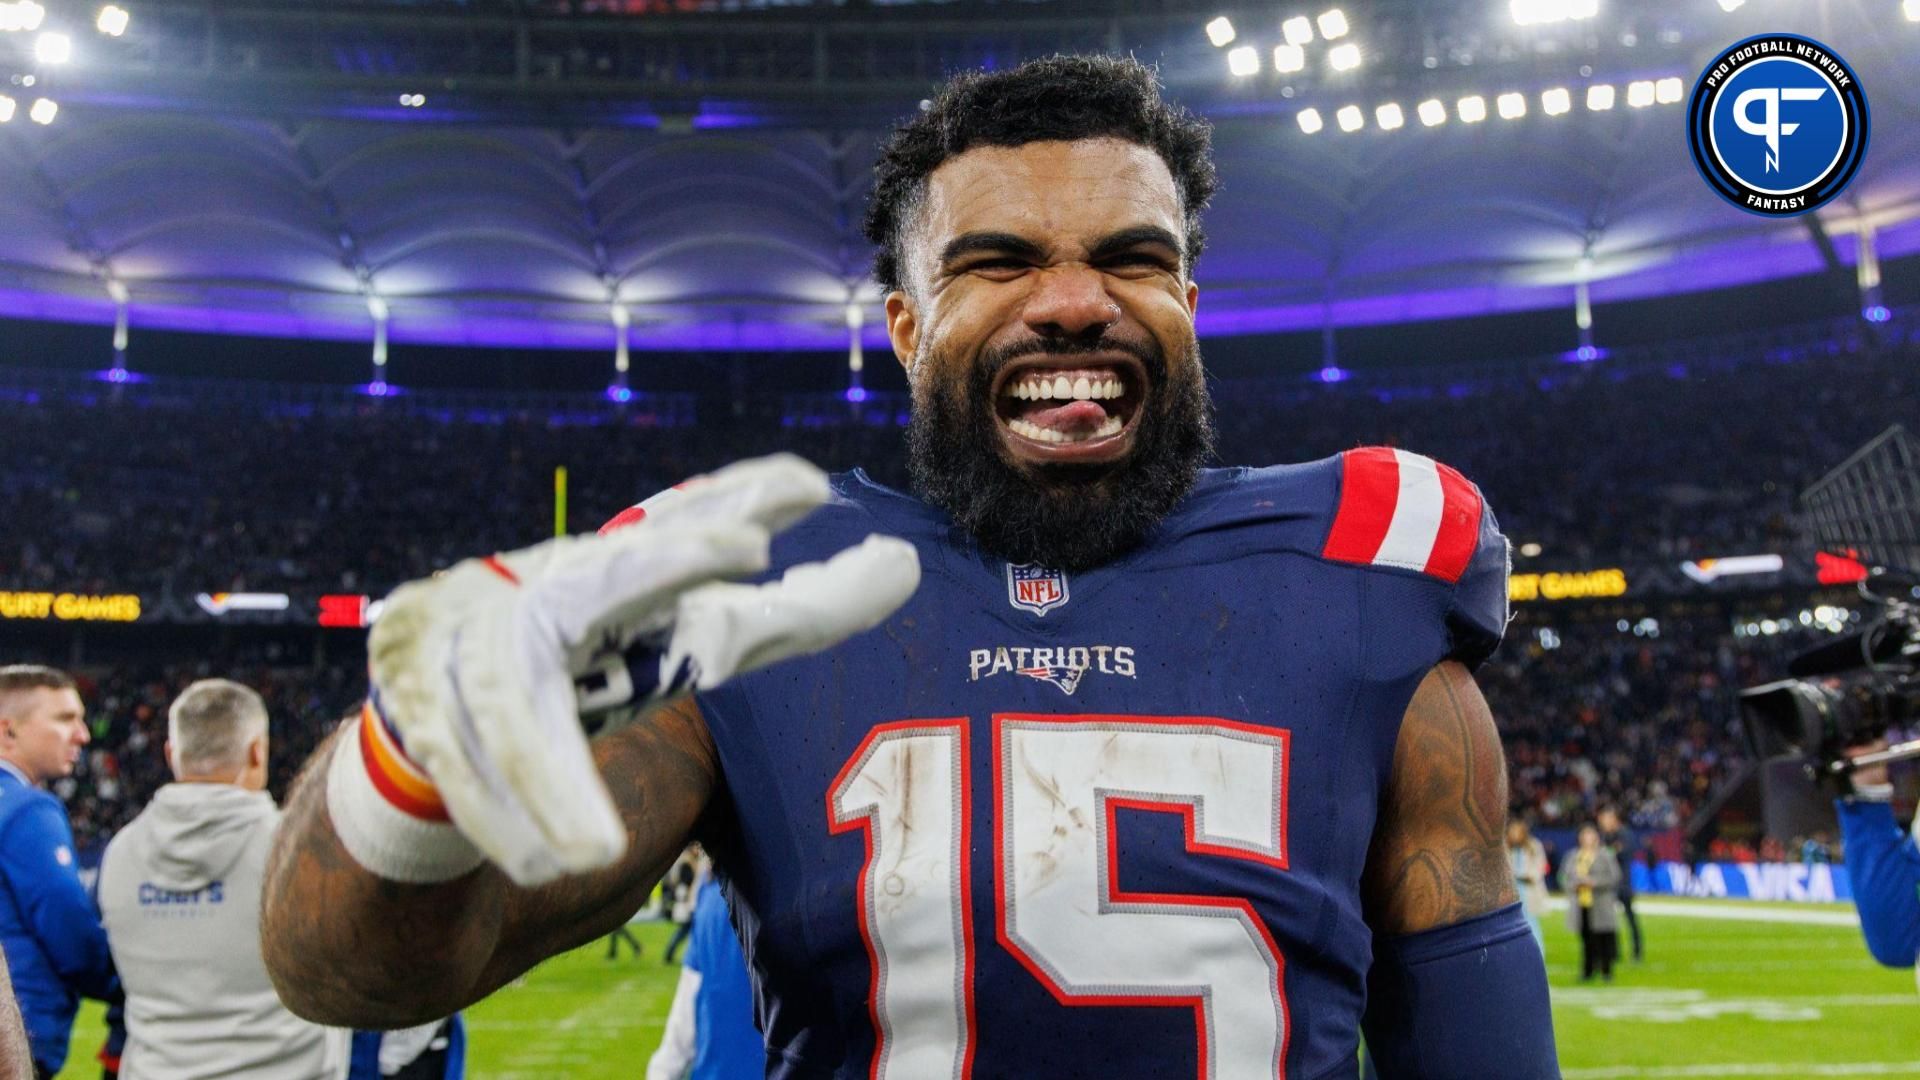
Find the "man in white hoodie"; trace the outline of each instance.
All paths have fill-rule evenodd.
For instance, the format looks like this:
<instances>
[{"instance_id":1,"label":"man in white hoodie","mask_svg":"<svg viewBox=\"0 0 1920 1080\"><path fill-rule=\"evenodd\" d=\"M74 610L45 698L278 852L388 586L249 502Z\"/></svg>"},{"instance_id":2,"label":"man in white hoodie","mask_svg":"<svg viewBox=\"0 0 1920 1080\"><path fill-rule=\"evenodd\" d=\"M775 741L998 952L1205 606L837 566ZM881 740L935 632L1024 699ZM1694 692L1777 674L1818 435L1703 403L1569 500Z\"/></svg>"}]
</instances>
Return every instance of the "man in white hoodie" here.
<instances>
[{"instance_id":1,"label":"man in white hoodie","mask_svg":"<svg viewBox=\"0 0 1920 1080\"><path fill-rule=\"evenodd\" d=\"M339 1080L347 1071L350 1033L302 1021L284 1008L271 985L261 957L259 918L263 866L281 812L265 790L268 760L268 713L259 693L232 681L208 678L186 687L169 709L167 759L177 781L163 787L140 815L112 839L102 861L97 893L111 949L125 985L128 1038L119 1075L124 1080L243 1078L250 1080Z\"/></svg>"}]
</instances>

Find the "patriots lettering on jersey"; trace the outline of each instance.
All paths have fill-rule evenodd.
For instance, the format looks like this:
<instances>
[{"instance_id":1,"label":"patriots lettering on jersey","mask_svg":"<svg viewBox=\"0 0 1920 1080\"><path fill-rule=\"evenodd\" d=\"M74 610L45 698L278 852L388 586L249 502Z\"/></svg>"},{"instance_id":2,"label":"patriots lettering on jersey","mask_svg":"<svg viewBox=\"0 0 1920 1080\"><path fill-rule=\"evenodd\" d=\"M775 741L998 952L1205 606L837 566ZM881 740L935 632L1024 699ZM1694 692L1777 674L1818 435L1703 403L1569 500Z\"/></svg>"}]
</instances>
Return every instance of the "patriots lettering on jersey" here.
<instances>
[{"instance_id":1,"label":"patriots lettering on jersey","mask_svg":"<svg viewBox=\"0 0 1920 1080\"><path fill-rule=\"evenodd\" d=\"M1479 491L1459 472L1422 455L1385 447L1366 447L1343 453L1340 504L1321 556L1333 561L1416 570L1456 584L1469 566L1479 538L1483 507Z\"/></svg>"},{"instance_id":2,"label":"patriots lettering on jersey","mask_svg":"<svg viewBox=\"0 0 1920 1080\"><path fill-rule=\"evenodd\" d=\"M969 650L969 682L976 682L1002 674L1012 673L1052 684L1070 696L1074 693L1089 672L1128 678L1136 678L1135 650L1129 646L1094 645L1083 647L1004 647Z\"/></svg>"}]
</instances>

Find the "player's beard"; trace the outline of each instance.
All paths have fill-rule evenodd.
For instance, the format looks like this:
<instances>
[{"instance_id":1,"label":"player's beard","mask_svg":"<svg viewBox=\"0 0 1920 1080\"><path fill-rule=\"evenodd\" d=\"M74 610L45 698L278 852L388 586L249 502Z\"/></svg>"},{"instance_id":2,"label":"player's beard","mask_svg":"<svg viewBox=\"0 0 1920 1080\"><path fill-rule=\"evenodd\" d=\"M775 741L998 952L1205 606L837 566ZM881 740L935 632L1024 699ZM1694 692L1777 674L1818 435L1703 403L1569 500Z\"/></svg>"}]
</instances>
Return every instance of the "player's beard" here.
<instances>
[{"instance_id":1,"label":"player's beard","mask_svg":"<svg viewBox=\"0 0 1920 1080\"><path fill-rule=\"evenodd\" d=\"M1015 563L1031 563L1062 571L1081 571L1110 562L1138 546L1191 489L1201 466L1213 451L1212 406L1195 342L1175 371L1157 346L1110 340L1085 343L1033 342L991 352L965 371L945 380L923 379L915 386L913 414L907 430L908 468L915 493L944 510L987 552ZM1071 361L1073 355L1123 351L1141 360L1149 386L1128 455L1115 463L1016 465L1007 459L992 395L998 373L1009 361L1042 352ZM933 372L944 366L923 358Z\"/></svg>"}]
</instances>

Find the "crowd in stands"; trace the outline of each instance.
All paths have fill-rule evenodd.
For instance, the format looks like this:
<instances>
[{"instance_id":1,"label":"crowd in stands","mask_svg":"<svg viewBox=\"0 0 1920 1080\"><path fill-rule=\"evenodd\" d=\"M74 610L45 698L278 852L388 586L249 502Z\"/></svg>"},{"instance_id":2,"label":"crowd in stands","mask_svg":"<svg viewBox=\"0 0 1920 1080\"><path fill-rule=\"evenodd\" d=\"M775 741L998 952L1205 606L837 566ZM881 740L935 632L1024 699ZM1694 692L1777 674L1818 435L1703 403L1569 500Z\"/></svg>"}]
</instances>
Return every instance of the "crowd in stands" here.
<instances>
[{"instance_id":1,"label":"crowd in stands","mask_svg":"<svg viewBox=\"0 0 1920 1080\"><path fill-rule=\"evenodd\" d=\"M551 534L554 467L569 468L573 529L587 529L658 489L738 457L791 448L830 468L864 467L881 482L905 483L898 426L784 427L763 411L703 407L698 425L662 428L622 422L611 408L602 424L558 424L538 415L485 423L426 419L369 402L359 413L269 411L231 404L201 408L133 404L0 400L0 495L24 527L0 531L0 581L13 588L216 591L305 589L378 593L472 553L519 546ZM1714 556L1794 539L1793 495L1869 438L1899 419L1920 428L1920 370L1909 353L1853 355L1617 380L1602 366L1570 370L1546 389L1530 383L1455 397L1445 385L1382 394L1333 386L1309 396L1269 397L1226 382L1216 387L1222 461L1257 464L1314 459L1364 442L1415 449L1455 465L1481 485L1511 536L1570 566L1601 558Z\"/></svg>"},{"instance_id":2,"label":"crowd in stands","mask_svg":"<svg viewBox=\"0 0 1920 1080\"><path fill-rule=\"evenodd\" d=\"M1735 636L1726 618L1694 615L1620 623L1606 620L1513 626L1502 649L1477 675L1499 724L1509 764L1510 802L1514 812L1543 827L1578 827L1603 806L1613 806L1632 828L1653 833L1681 827L1752 759L1739 722L1738 690L1783 677L1789 656L1829 635L1819 628L1766 637Z\"/></svg>"},{"instance_id":3,"label":"crowd in stands","mask_svg":"<svg viewBox=\"0 0 1920 1080\"><path fill-rule=\"evenodd\" d=\"M375 594L469 554L518 547L551 534L554 467L569 468L573 530L589 529L645 495L728 460L788 448L833 469L861 465L882 482L905 485L898 425L782 426L762 402L747 410L703 403L700 424L673 428L624 421L610 408L599 423L561 423L542 416L429 419L372 401L352 411L147 404L104 397L98 401L0 399L0 491L13 526L0 531L0 588L81 591L345 590ZM1573 366L1551 380L1460 392L1443 384L1387 392L1343 387L1271 395L1228 382L1215 385L1223 462L1260 463L1317 458L1360 443L1390 443L1448 461L1479 482L1514 541L1543 545L1542 564L1603 565L1630 556L1683 559L1795 544L1794 494L1893 421L1920 428L1920 367L1898 350L1616 377L1602 364ZM1785 645L1735 639L1724 615L1662 620L1658 636L1620 632L1610 620L1559 627L1553 649L1531 631L1517 632L1481 677L1506 735L1515 810L1543 825L1576 825L1602 804L1617 804L1632 827L1655 831L1681 825L1747 758L1736 724L1735 690L1778 674ZM276 717L276 788L360 692L357 663L275 663L257 655L224 670L208 659L84 670L99 736L78 776L63 787L81 837L101 837L132 815L165 774L159 751L167 700L191 678L214 673L247 681L264 693Z\"/></svg>"}]
</instances>

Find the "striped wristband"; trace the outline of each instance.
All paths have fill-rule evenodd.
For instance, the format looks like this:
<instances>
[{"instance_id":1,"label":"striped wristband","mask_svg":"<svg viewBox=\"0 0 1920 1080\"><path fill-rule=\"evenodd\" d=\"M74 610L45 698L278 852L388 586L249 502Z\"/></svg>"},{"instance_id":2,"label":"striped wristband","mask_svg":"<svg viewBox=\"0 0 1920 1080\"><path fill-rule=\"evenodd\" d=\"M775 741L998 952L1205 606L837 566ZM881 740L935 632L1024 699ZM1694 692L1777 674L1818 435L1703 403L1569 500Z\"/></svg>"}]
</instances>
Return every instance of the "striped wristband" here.
<instances>
[{"instance_id":1,"label":"striped wristband","mask_svg":"<svg viewBox=\"0 0 1920 1080\"><path fill-rule=\"evenodd\" d=\"M458 877L477 867L485 857L453 824L434 784L406 753L399 737L377 708L376 697L370 697L356 718L346 721L328 768L327 802L334 829L350 856L379 877L406 883L433 883Z\"/></svg>"}]
</instances>

